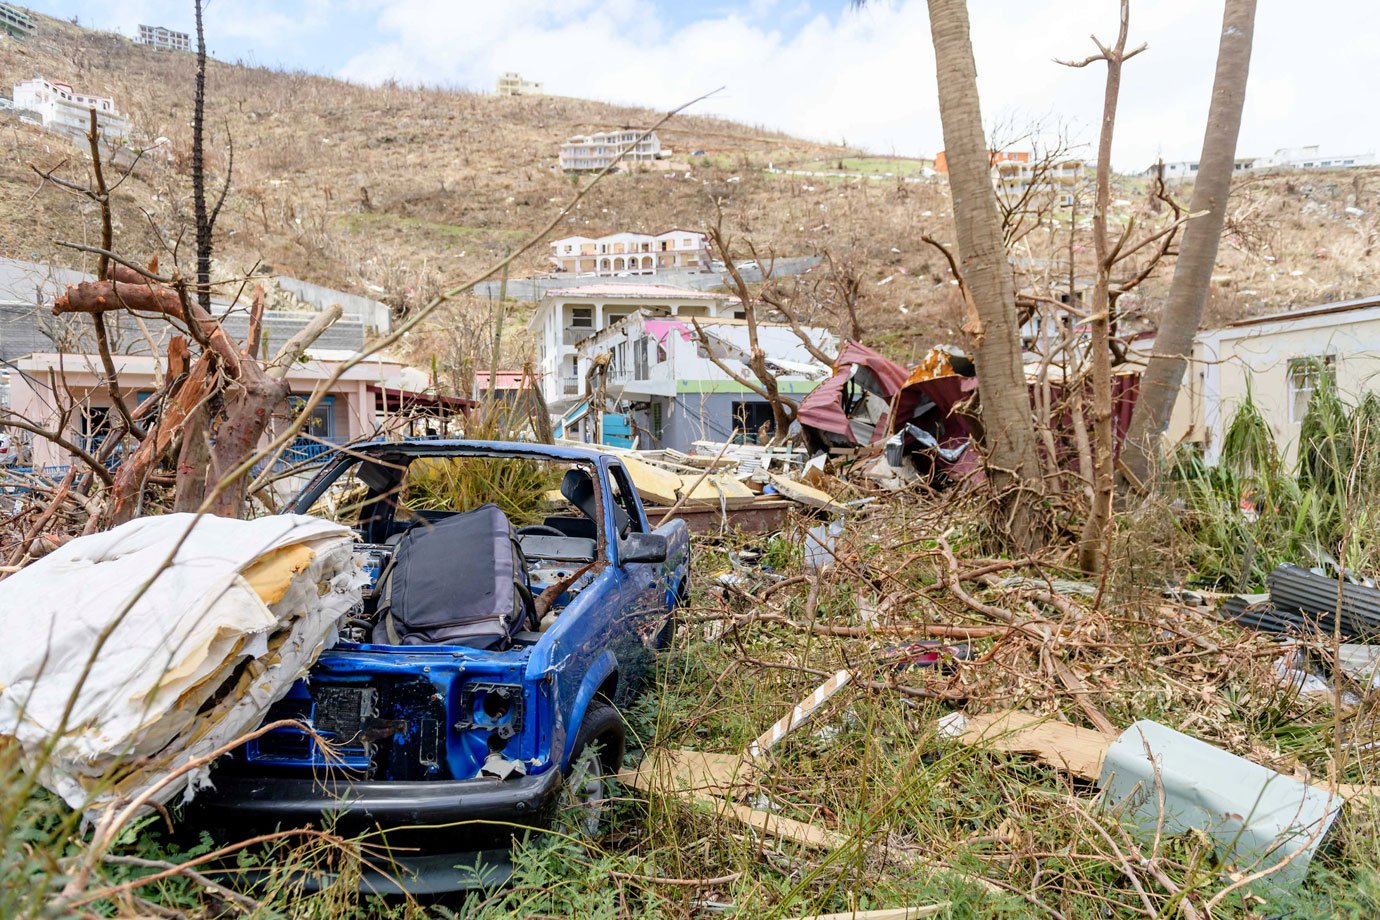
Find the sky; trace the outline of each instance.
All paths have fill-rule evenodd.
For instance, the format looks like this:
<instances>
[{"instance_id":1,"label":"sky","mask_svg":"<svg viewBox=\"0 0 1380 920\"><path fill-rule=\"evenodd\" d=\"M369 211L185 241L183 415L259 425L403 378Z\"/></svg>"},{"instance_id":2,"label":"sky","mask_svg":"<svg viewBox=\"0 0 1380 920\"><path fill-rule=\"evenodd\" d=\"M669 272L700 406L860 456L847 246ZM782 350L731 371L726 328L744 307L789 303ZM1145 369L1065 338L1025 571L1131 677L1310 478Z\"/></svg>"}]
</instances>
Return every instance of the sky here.
<instances>
[{"instance_id":1,"label":"sky","mask_svg":"<svg viewBox=\"0 0 1380 920\"><path fill-rule=\"evenodd\" d=\"M388 80L491 91L498 73L512 69L556 93L669 110L721 86L721 91L690 109L821 141L842 142L885 155L929 156L943 147L926 5L922 0L871 0L860 9L845 0L223 0L207 0L207 48L222 60L317 72L368 84ZM1367 153L1380 146L1380 14L1372 0L1259 0L1249 87L1238 155L1267 155L1280 148L1319 144L1324 154ZM1110 44L1118 25L1116 0L973 0L969 3L983 112L990 132L1007 144L1038 126L1046 139L1063 129L1091 160L1101 116L1104 68L1069 69L1054 62L1092 54L1092 33ZM1207 0L1140 0L1132 3L1130 46L1146 42L1149 50L1126 64L1113 155L1114 166L1125 172L1154 162L1196 159L1201 148L1221 23L1221 3ZM192 32L191 0L28 0L41 12L133 36L140 22Z\"/></svg>"}]
</instances>

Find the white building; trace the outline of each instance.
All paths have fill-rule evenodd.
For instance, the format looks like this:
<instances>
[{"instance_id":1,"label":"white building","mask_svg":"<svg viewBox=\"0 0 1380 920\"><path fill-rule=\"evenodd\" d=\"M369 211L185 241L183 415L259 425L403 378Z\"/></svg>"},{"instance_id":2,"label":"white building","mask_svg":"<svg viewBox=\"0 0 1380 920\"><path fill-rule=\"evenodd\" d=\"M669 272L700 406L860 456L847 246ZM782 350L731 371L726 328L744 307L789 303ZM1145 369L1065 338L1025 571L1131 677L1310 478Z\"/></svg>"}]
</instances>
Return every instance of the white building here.
<instances>
[{"instance_id":1,"label":"white building","mask_svg":"<svg viewBox=\"0 0 1380 920\"><path fill-rule=\"evenodd\" d=\"M1196 179L1200 166L1199 161L1163 162L1163 177L1165 182L1182 182ZM1264 168L1268 158L1248 157L1239 157L1234 161L1233 170L1238 173ZM1160 164L1156 163L1145 169L1143 175L1153 178L1160 169Z\"/></svg>"},{"instance_id":2,"label":"white building","mask_svg":"<svg viewBox=\"0 0 1380 920\"><path fill-rule=\"evenodd\" d=\"M505 72L498 77L496 85L496 93L500 95L543 95L543 84L540 82L524 80L518 72Z\"/></svg>"},{"instance_id":3,"label":"white building","mask_svg":"<svg viewBox=\"0 0 1380 920\"><path fill-rule=\"evenodd\" d=\"M726 294L682 289L666 285L621 283L572 287L550 291L539 303L527 326L538 346L538 374L545 399L555 410L567 405L581 393L581 375L576 347L578 343L639 310L656 315L705 318L742 316L738 300Z\"/></svg>"},{"instance_id":4,"label":"white building","mask_svg":"<svg viewBox=\"0 0 1380 920\"><path fill-rule=\"evenodd\" d=\"M557 424L564 436L646 448L669 448L689 452L697 440L756 440L760 430L774 424L769 402L742 382L757 382L749 366L750 342L746 321L740 318L668 316L639 309L577 345L579 380L594 383L593 392L584 392ZM832 368L818 362L789 324L757 322L757 339L781 393L797 401L830 375ZM825 329L803 326L801 330L815 348L829 356L838 353L837 339ZM601 397L603 412L596 411Z\"/></svg>"},{"instance_id":5,"label":"white building","mask_svg":"<svg viewBox=\"0 0 1380 920\"><path fill-rule=\"evenodd\" d=\"M1033 162L1029 160L1006 160L992 164L991 171L993 182L1001 199L1013 207L1024 200L1026 210L1037 210L1051 204L1071 206L1077 188L1085 179L1086 165L1078 159L1067 159L1056 162Z\"/></svg>"},{"instance_id":6,"label":"white building","mask_svg":"<svg viewBox=\"0 0 1380 920\"><path fill-rule=\"evenodd\" d=\"M1355 402L1380 384L1380 296L1300 308L1277 314L1240 320L1217 329L1202 330L1197 334L1189 356L1184 381L1173 410L1165 442L1196 444L1209 464L1218 463L1225 433L1240 405L1250 398L1264 417L1287 463L1296 458L1302 422L1320 374L1327 374L1345 399ZM1153 337L1132 342L1131 360L1145 362L1153 350Z\"/></svg>"},{"instance_id":7,"label":"white building","mask_svg":"<svg viewBox=\"0 0 1380 920\"><path fill-rule=\"evenodd\" d=\"M711 265L707 234L699 232L674 228L658 234L623 232L596 238L578 236L556 240L551 243L551 259L557 272L606 276L629 275L653 275L662 270L678 269L696 271L710 271Z\"/></svg>"},{"instance_id":8,"label":"white building","mask_svg":"<svg viewBox=\"0 0 1380 920\"><path fill-rule=\"evenodd\" d=\"M1318 144L1296 148L1283 148L1276 150L1273 156L1262 158L1257 162L1257 168L1286 169L1321 169L1352 168L1375 165L1378 161L1374 152L1359 154L1321 154Z\"/></svg>"},{"instance_id":9,"label":"white building","mask_svg":"<svg viewBox=\"0 0 1380 920\"><path fill-rule=\"evenodd\" d=\"M190 51L190 37L188 33L171 30L161 26L151 26L139 23L138 30L137 43L160 49L178 51Z\"/></svg>"},{"instance_id":10,"label":"white building","mask_svg":"<svg viewBox=\"0 0 1380 920\"><path fill-rule=\"evenodd\" d=\"M644 138L642 130L625 128L617 131L572 137L562 145L559 157L561 169L567 171L597 171L606 168L623 152L628 151L620 162L620 166L629 167L638 163L649 163L670 155L670 149L663 149L655 132L648 133Z\"/></svg>"},{"instance_id":11,"label":"white building","mask_svg":"<svg viewBox=\"0 0 1380 920\"><path fill-rule=\"evenodd\" d=\"M74 137L84 136L88 130L91 110L96 112L99 132L108 140L128 137L131 131L131 123L117 112L113 98L84 95L76 92L71 85L39 77L13 85L13 99L15 108L37 113L43 128Z\"/></svg>"}]
</instances>

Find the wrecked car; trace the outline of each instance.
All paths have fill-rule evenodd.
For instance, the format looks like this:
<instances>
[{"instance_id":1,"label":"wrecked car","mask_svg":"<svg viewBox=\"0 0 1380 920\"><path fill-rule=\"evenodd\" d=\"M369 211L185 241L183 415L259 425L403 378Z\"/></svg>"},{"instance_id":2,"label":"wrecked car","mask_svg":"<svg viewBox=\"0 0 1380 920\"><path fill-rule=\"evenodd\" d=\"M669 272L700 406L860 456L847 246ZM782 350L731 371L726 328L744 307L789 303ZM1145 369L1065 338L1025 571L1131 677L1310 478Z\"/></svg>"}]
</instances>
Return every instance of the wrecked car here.
<instances>
[{"instance_id":1,"label":"wrecked car","mask_svg":"<svg viewBox=\"0 0 1380 920\"><path fill-rule=\"evenodd\" d=\"M596 817L607 779L621 767L626 732L618 709L649 682L655 654L671 640L676 608L688 595L688 531L679 519L652 528L626 469L616 457L586 449L514 443L430 440L369 443L349 448L309 483L285 511L330 517L355 529L358 554L370 579L363 602L342 621L339 639L269 712L264 724L291 718L301 724L274 728L219 761L209 790L193 801L197 825L228 836L313 825L367 838L392 852L394 866L364 883L375 890L444 891L504 881L514 833L548 825L562 798Z\"/></svg>"}]
</instances>

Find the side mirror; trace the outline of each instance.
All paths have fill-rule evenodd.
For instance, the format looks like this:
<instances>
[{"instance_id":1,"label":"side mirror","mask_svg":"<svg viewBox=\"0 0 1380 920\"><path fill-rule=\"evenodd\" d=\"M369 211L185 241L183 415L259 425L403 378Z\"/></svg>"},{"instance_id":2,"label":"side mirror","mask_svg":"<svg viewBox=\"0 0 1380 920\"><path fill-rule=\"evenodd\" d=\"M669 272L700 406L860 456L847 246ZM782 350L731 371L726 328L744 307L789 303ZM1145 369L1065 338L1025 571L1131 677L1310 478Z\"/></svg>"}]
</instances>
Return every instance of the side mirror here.
<instances>
[{"instance_id":1,"label":"side mirror","mask_svg":"<svg viewBox=\"0 0 1380 920\"><path fill-rule=\"evenodd\" d=\"M668 540L664 535L652 533L632 533L618 542L618 558L620 563L661 563L666 561L669 550Z\"/></svg>"}]
</instances>

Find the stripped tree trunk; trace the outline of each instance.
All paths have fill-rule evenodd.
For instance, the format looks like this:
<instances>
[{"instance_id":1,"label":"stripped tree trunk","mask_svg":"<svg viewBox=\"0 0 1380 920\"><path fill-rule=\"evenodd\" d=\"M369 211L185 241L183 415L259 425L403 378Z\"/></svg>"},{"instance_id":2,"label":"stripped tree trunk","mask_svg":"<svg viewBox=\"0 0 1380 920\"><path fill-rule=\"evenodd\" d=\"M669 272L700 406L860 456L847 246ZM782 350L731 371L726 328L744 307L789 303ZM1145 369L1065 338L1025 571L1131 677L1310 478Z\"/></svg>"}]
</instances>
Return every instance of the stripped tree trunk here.
<instances>
[{"instance_id":1,"label":"stripped tree trunk","mask_svg":"<svg viewBox=\"0 0 1380 920\"><path fill-rule=\"evenodd\" d=\"M1107 236L1107 212L1110 206L1111 154L1123 62L1129 57L1125 48L1129 23L1129 0L1121 0L1119 33L1115 45L1110 49L1100 46L1101 54L1082 63L1098 59L1106 61L1107 69L1096 171L1096 186L1092 225L1097 271L1093 299L1090 345L1091 352L1093 479L1092 500L1080 539L1078 555L1080 568L1088 574L1101 572L1104 567L1114 488L1114 443L1112 417L1110 330L1112 304L1110 276L1115 259Z\"/></svg>"},{"instance_id":2,"label":"stripped tree trunk","mask_svg":"<svg viewBox=\"0 0 1380 920\"><path fill-rule=\"evenodd\" d=\"M1256 0L1226 0L1212 97L1197 177L1189 210L1193 213L1207 212L1187 223L1169 292L1161 317L1152 355L1142 379L1122 457L1128 476L1136 485L1150 482L1166 429L1185 374L1187 359L1202 318L1224 221L1249 70Z\"/></svg>"},{"instance_id":3,"label":"stripped tree trunk","mask_svg":"<svg viewBox=\"0 0 1380 920\"><path fill-rule=\"evenodd\" d=\"M1042 485L1029 394L1025 379L1014 286L1003 238L997 200L990 176L990 154L982 120L965 0L929 0L928 6L935 54L940 108L962 276L974 302L979 323L972 336L976 346L982 422L992 481L1003 505L1007 532L1016 545L1025 550L1033 549L1043 540Z\"/></svg>"}]
</instances>

